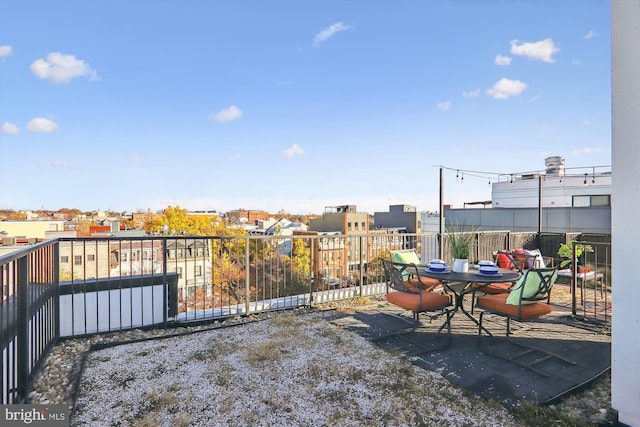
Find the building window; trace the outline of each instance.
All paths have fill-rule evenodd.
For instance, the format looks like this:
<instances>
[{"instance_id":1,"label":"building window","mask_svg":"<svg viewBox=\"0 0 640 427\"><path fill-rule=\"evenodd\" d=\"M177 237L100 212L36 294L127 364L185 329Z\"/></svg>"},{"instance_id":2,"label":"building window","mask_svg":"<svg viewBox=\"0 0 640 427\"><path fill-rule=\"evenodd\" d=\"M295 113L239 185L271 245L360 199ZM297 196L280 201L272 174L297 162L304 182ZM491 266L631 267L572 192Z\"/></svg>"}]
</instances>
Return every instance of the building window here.
<instances>
[{"instance_id":1,"label":"building window","mask_svg":"<svg viewBox=\"0 0 640 427\"><path fill-rule=\"evenodd\" d=\"M182 278L182 267L177 267L176 270L176 272L179 280L180 279Z\"/></svg>"},{"instance_id":2,"label":"building window","mask_svg":"<svg viewBox=\"0 0 640 427\"><path fill-rule=\"evenodd\" d=\"M348 225L347 229L350 230L351 230L352 227L351 222L348 222Z\"/></svg>"},{"instance_id":3,"label":"building window","mask_svg":"<svg viewBox=\"0 0 640 427\"><path fill-rule=\"evenodd\" d=\"M610 196L608 195L593 195L595 196L591 196L591 206L610 206Z\"/></svg>"},{"instance_id":4,"label":"building window","mask_svg":"<svg viewBox=\"0 0 640 427\"><path fill-rule=\"evenodd\" d=\"M573 196L573 207L581 207L604 206L610 206L610 195L583 195L581 196Z\"/></svg>"},{"instance_id":5,"label":"building window","mask_svg":"<svg viewBox=\"0 0 640 427\"><path fill-rule=\"evenodd\" d=\"M126 252L121 252L120 255L120 261L123 262L127 262L128 260L128 253Z\"/></svg>"},{"instance_id":6,"label":"building window","mask_svg":"<svg viewBox=\"0 0 640 427\"><path fill-rule=\"evenodd\" d=\"M74 258L74 265L82 265L82 256L80 255L75 255Z\"/></svg>"},{"instance_id":7,"label":"building window","mask_svg":"<svg viewBox=\"0 0 640 427\"><path fill-rule=\"evenodd\" d=\"M93 254L88 254L87 257L87 261L95 261L95 255Z\"/></svg>"},{"instance_id":8,"label":"building window","mask_svg":"<svg viewBox=\"0 0 640 427\"><path fill-rule=\"evenodd\" d=\"M67 256L62 256L60 257L61 263L68 263L69 261L69 257Z\"/></svg>"},{"instance_id":9,"label":"building window","mask_svg":"<svg viewBox=\"0 0 640 427\"><path fill-rule=\"evenodd\" d=\"M201 277L202 275L202 266L200 265L196 265L195 268L195 277Z\"/></svg>"}]
</instances>

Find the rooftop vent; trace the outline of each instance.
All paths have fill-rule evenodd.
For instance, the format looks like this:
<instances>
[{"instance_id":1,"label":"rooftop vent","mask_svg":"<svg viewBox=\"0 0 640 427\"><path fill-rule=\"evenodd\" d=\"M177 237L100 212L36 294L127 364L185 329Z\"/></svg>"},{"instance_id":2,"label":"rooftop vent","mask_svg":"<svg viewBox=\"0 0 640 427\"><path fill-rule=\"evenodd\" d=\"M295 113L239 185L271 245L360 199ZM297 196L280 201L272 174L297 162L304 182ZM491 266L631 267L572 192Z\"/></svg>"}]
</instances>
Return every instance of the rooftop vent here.
<instances>
[{"instance_id":1,"label":"rooftop vent","mask_svg":"<svg viewBox=\"0 0 640 427\"><path fill-rule=\"evenodd\" d=\"M547 175L564 176L565 174L565 158L560 156L550 156L545 159L546 173Z\"/></svg>"}]
</instances>

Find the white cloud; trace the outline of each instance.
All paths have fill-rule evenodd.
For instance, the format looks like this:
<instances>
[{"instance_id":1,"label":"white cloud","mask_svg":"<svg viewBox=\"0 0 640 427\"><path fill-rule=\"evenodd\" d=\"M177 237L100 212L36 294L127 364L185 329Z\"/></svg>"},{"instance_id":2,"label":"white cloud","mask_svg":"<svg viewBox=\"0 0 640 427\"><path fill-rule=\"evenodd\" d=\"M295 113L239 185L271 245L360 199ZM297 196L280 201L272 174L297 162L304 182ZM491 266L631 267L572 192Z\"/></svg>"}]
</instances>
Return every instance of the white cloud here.
<instances>
[{"instance_id":1,"label":"white cloud","mask_svg":"<svg viewBox=\"0 0 640 427\"><path fill-rule=\"evenodd\" d=\"M287 158L292 158L297 155L302 155L304 154L304 150L297 144L293 144L291 147L283 151L283 156Z\"/></svg>"},{"instance_id":2,"label":"white cloud","mask_svg":"<svg viewBox=\"0 0 640 427\"><path fill-rule=\"evenodd\" d=\"M552 38L548 38L537 42L525 42L521 44L518 44L518 40L511 41L511 53L515 55L521 55L533 60L540 60L544 62L551 63L555 61L553 55L560 51L554 44Z\"/></svg>"},{"instance_id":3,"label":"white cloud","mask_svg":"<svg viewBox=\"0 0 640 427\"><path fill-rule=\"evenodd\" d=\"M507 66L511 64L512 58L507 56L505 56L498 54L495 59L495 64L501 66Z\"/></svg>"},{"instance_id":4,"label":"white cloud","mask_svg":"<svg viewBox=\"0 0 640 427\"><path fill-rule=\"evenodd\" d=\"M53 52L48 54L46 59L39 59L33 62L30 67L32 72L39 78L43 79L47 79L55 83L67 83L77 77L88 77L90 81L99 80L98 73L89 66L84 60L77 59L74 55L65 55L59 52Z\"/></svg>"},{"instance_id":5,"label":"white cloud","mask_svg":"<svg viewBox=\"0 0 640 427\"><path fill-rule=\"evenodd\" d=\"M596 32L592 30L591 30L585 35L585 39L589 40L594 38L598 36L599 34Z\"/></svg>"},{"instance_id":6,"label":"white cloud","mask_svg":"<svg viewBox=\"0 0 640 427\"><path fill-rule=\"evenodd\" d=\"M35 132L46 133L52 132L58 128L57 124L51 120L44 118L35 118L28 122L26 129L31 132Z\"/></svg>"},{"instance_id":7,"label":"white cloud","mask_svg":"<svg viewBox=\"0 0 640 427\"><path fill-rule=\"evenodd\" d=\"M241 156L240 157L240 153L235 153L235 154L229 157L230 162L231 161L235 161L239 160Z\"/></svg>"},{"instance_id":8,"label":"white cloud","mask_svg":"<svg viewBox=\"0 0 640 427\"><path fill-rule=\"evenodd\" d=\"M138 163L142 162L142 157L138 155L132 155L129 157L129 161L133 163Z\"/></svg>"},{"instance_id":9,"label":"white cloud","mask_svg":"<svg viewBox=\"0 0 640 427\"><path fill-rule=\"evenodd\" d=\"M8 45L1 45L0 48L0 62L4 62L4 61L12 52L12 46Z\"/></svg>"},{"instance_id":10,"label":"white cloud","mask_svg":"<svg viewBox=\"0 0 640 427\"><path fill-rule=\"evenodd\" d=\"M463 92L463 97L467 98L476 97L480 95L481 89L477 89L469 92Z\"/></svg>"},{"instance_id":11,"label":"white cloud","mask_svg":"<svg viewBox=\"0 0 640 427\"><path fill-rule=\"evenodd\" d=\"M511 80L506 78L502 78L502 79L495 83L493 87L485 92L491 96L495 99L508 99L509 97L518 95L523 92L527 88L527 84L521 81L517 80Z\"/></svg>"},{"instance_id":12,"label":"white cloud","mask_svg":"<svg viewBox=\"0 0 640 427\"><path fill-rule=\"evenodd\" d=\"M13 135L19 133L19 129L14 123L6 122L5 122L0 129L0 132L4 134L9 134Z\"/></svg>"},{"instance_id":13,"label":"white cloud","mask_svg":"<svg viewBox=\"0 0 640 427\"><path fill-rule=\"evenodd\" d=\"M71 169L75 169L77 168L75 164L74 163L62 160L55 160L51 162L52 167L66 168Z\"/></svg>"},{"instance_id":14,"label":"white cloud","mask_svg":"<svg viewBox=\"0 0 640 427\"><path fill-rule=\"evenodd\" d=\"M337 22L319 32L319 33L315 35L313 45L318 46L329 38L333 37L336 33L350 29L351 27L345 25L341 22Z\"/></svg>"},{"instance_id":15,"label":"white cloud","mask_svg":"<svg viewBox=\"0 0 640 427\"><path fill-rule=\"evenodd\" d=\"M444 101L446 102L441 102L437 104L437 106L438 110L443 111L447 111L451 109L452 103L449 101Z\"/></svg>"},{"instance_id":16,"label":"white cloud","mask_svg":"<svg viewBox=\"0 0 640 427\"><path fill-rule=\"evenodd\" d=\"M237 106L233 105L221 110L217 113L212 113L209 115L209 119L220 123L232 122L231 121L237 120L242 117L243 113Z\"/></svg>"}]
</instances>

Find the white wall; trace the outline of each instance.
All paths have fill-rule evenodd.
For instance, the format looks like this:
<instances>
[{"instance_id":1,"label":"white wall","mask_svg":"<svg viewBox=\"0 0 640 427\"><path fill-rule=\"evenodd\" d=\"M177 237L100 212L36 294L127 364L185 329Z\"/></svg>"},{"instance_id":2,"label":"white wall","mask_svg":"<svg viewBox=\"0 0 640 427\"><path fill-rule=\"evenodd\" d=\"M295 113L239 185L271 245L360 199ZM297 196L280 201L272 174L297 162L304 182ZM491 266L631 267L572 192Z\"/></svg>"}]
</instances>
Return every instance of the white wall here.
<instances>
[{"instance_id":1,"label":"white wall","mask_svg":"<svg viewBox=\"0 0 640 427\"><path fill-rule=\"evenodd\" d=\"M619 422L633 426L640 426L640 371L638 361L640 350L640 272L638 264L638 243L640 239L640 222L637 218L640 208L640 122L640 0L611 0L612 20L612 110L613 146L612 229L612 257L613 307L612 328L613 332L612 347L612 407L619 411Z\"/></svg>"},{"instance_id":2,"label":"white wall","mask_svg":"<svg viewBox=\"0 0 640 427\"><path fill-rule=\"evenodd\" d=\"M46 233L52 231L64 231L64 221L0 221L0 231L6 232L7 237L24 236L27 238L34 238L43 239L46 237Z\"/></svg>"},{"instance_id":3,"label":"white wall","mask_svg":"<svg viewBox=\"0 0 640 427\"><path fill-rule=\"evenodd\" d=\"M612 177L608 175L595 175L586 177L588 185L584 186L585 176L549 176L542 180L542 201L543 207L573 207L573 196L584 195L611 195L611 187ZM517 179L511 184L509 180L492 183L492 208L509 208L538 207L539 199L538 178L525 180Z\"/></svg>"},{"instance_id":4,"label":"white wall","mask_svg":"<svg viewBox=\"0 0 640 427\"><path fill-rule=\"evenodd\" d=\"M133 328L163 323L166 306L163 291L163 285L127 288L115 290L80 293L60 296L60 335L64 337Z\"/></svg>"}]
</instances>

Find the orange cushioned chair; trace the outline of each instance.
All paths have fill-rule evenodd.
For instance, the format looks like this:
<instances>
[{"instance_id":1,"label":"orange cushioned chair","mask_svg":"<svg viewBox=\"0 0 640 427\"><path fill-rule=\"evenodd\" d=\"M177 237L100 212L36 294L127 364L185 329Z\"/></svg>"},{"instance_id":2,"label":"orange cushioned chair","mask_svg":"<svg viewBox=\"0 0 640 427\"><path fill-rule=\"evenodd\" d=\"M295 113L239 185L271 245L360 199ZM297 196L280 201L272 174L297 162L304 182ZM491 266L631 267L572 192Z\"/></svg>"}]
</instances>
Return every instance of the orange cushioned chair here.
<instances>
[{"instance_id":1,"label":"orange cushioned chair","mask_svg":"<svg viewBox=\"0 0 640 427\"><path fill-rule=\"evenodd\" d=\"M450 297L441 293L430 291L435 287L431 285L424 285L418 286L425 278L421 276L419 268L414 264L406 264L388 261L383 259L383 266L387 276L387 291L386 298L389 303L403 308L412 311L415 322L419 323L418 314L425 312L440 312L432 317L436 317L446 313L447 321L443 326L449 326L449 312L446 308L452 305Z\"/></svg>"},{"instance_id":2,"label":"orange cushioned chair","mask_svg":"<svg viewBox=\"0 0 640 427\"><path fill-rule=\"evenodd\" d=\"M489 312L506 317L507 321L507 337L510 333L509 324L510 319L523 321L538 318L551 312L551 307L548 303L551 289L557 277L557 268L546 268L544 269L531 269L527 270L514 287L509 294L488 295L483 297L479 297L477 301L477 306ZM484 312L480 312L480 325L482 324L482 320Z\"/></svg>"},{"instance_id":3,"label":"orange cushioned chair","mask_svg":"<svg viewBox=\"0 0 640 427\"><path fill-rule=\"evenodd\" d=\"M557 277L557 268L527 269L524 274L509 294L503 294L489 295L478 298L476 306L483 309L479 318L478 337L480 338L482 331L483 316L487 313L492 313L506 318L506 337L510 337L510 320L525 321L530 321L551 313L552 309L549 303L551 289ZM521 352L513 356L506 356L485 352L492 355L506 359L546 376L545 372L536 369L532 365L540 362L551 356L572 364L576 363L540 349L527 346L510 340L513 344L530 349L525 352ZM543 353L548 356L530 364L522 363L514 358L523 356L535 351Z\"/></svg>"},{"instance_id":4,"label":"orange cushioned chair","mask_svg":"<svg viewBox=\"0 0 640 427\"><path fill-rule=\"evenodd\" d=\"M413 287L415 289L421 288L424 290L431 290L442 287L442 283L436 279L428 278L423 276L419 277L412 275L405 271L403 275L407 286ZM422 264L420 259L414 249L405 249L401 250L397 250L391 251L391 261L402 264L413 264L418 265Z\"/></svg>"},{"instance_id":5,"label":"orange cushioned chair","mask_svg":"<svg viewBox=\"0 0 640 427\"><path fill-rule=\"evenodd\" d=\"M522 274L529 266L528 260L525 251L521 249L517 249L513 251L506 250L504 251L499 251L495 253L495 263L501 268L516 271ZM513 289L514 284L510 282L496 282L494 283L484 284L474 283L473 288L474 288L471 312L473 313L475 305L476 291L482 292L486 295L508 294Z\"/></svg>"}]
</instances>

